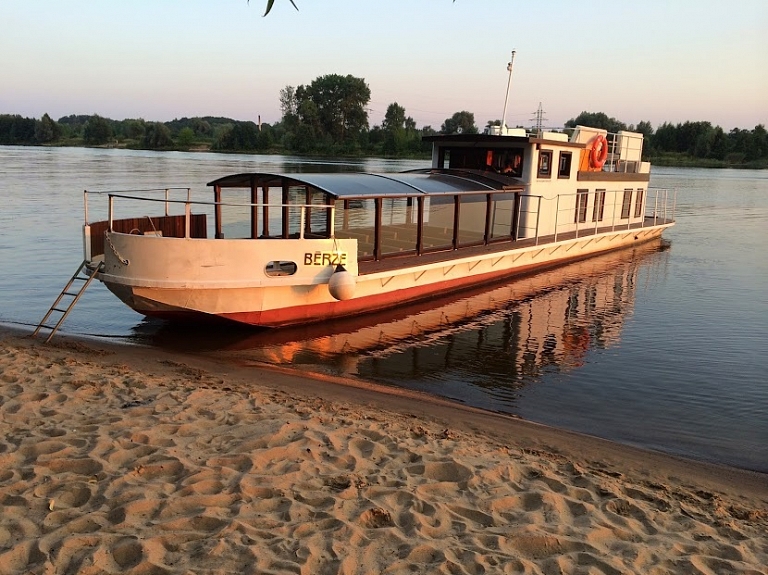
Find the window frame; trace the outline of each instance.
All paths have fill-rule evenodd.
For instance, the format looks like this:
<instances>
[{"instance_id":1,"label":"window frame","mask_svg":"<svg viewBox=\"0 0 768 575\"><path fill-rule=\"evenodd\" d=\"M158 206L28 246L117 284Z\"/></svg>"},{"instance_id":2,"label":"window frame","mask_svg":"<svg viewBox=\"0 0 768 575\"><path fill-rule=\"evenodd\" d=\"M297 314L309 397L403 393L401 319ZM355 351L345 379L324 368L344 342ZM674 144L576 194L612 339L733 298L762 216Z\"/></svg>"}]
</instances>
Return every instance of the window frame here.
<instances>
[{"instance_id":1,"label":"window frame","mask_svg":"<svg viewBox=\"0 0 768 575\"><path fill-rule=\"evenodd\" d=\"M604 221L604 216L606 193L606 189L596 189L594 193L594 199L592 217L592 222L600 222Z\"/></svg>"},{"instance_id":2,"label":"window frame","mask_svg":"<svg viewBox=\"0 0 768 575\"><path fill-rule=\"evenodd\" d=\"M574 217L574 224L582 223L586 223L587 212L589 192L588 189L577 189Z\"/></svg>"},{"instance_id":3,"label":"window frame","mask_svg":"<svg viewBox=\"0 0 768 575\"><path fill-rule=\"evenodd\" d=\"M644 188L637 188L635 196L635 201L634 218L640 218L643 214Z\"/></svg>"},{"instance_id":4,"label":"window frame","mask_svg":"<svg viewBox=\"0 0 768 575\"><path fill-rule=\"evenodd\" d=\"M537 169L537 178L551 178L552 174L552 170L553 150L540 150L539 153Z\"/></svg>"},{"instance_id":5,"label":"window frame","mask_svg":"<svg viewBox=\"0 0 768 575\"><path fill-rule=\"evenodd\" d=\"M632 200L633 192L633 188L625 188L623 193L622 204L620 215L620 219L630 219Z\"/></svg>"},{"instance_id":6,"label":"window frame","mask_svg":"<svg viewBox=\"0 0 768 575\"><path fill-rule=\"evenodd\" d=\"M558 158L558 179L570 179L571 173L572 162L572 158L573 154L569 151L560 151ZM564 170L563 163L564 160L567 160L565 168Z\"/></svg>"}]
</instances>

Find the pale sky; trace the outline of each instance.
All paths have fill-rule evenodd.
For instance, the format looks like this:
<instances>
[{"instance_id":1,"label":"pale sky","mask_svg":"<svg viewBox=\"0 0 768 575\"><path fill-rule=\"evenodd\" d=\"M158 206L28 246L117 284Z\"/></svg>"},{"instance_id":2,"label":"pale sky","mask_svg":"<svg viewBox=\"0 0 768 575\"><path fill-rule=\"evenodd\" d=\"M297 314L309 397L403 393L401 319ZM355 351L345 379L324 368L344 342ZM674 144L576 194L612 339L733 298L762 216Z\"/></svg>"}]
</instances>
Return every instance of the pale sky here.
<instances>
[{"instance_id":1,"label":"pale sky","mask_svg":"<svg viewBox=\"0 0 768 575\"><path fill-rule=\"evenodd\" d=\"M310 83L326 73L363 77L371 89L370 126L380 124L389 103L398 102L420 127L430 125L436 129L457 110L473 111L478 128L502 116L508 78L507 65L512 50L516 50L506 124L529 126L540 101L549 127L558 127L582 111L603 112L628 124L648 119L656 129L662 122L709 121L727 130L768 124L768 0L637 0L633 1L547 0L296 0L298 13L287 0L276 0L270 16L262 17L267 0L145 0L0 0L0 113L39 118L46 112L54 119L71 114L98 114L118 120L138 117L152 122L207 115L273 123L280 120L279 92L283 87Z\"/></svg>"}]
</instances>

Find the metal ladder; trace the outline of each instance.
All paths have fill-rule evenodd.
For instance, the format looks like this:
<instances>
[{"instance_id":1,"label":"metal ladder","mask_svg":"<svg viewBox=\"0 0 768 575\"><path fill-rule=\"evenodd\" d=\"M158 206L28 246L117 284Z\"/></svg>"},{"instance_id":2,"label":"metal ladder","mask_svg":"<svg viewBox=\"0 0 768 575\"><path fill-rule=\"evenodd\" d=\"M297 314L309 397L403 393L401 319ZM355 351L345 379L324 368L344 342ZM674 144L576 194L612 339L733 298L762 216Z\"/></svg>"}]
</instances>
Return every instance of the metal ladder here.
<instances>
[{"instance_id":1,"label":"metal ladder","mask_svg":"<svg viewBox=\"0 0 768 575\"><path fill-rule=\"evenodd\" d=\"M88 267L88 260L83 260L69 281L58 296L31 336L35 338L42 328L50 330L49 336L45 339L45 343L48 343L69 314L86 289L95 278L97 273L103 268L104 263L100 262L96 267ZM53 326L47 325L46 322L55 311L62 314L57 323ZM65 309L57 307L65 296L73 298ZM82 282L77 290L69 291L75 282Z\"/></svg>"}]
</instances>

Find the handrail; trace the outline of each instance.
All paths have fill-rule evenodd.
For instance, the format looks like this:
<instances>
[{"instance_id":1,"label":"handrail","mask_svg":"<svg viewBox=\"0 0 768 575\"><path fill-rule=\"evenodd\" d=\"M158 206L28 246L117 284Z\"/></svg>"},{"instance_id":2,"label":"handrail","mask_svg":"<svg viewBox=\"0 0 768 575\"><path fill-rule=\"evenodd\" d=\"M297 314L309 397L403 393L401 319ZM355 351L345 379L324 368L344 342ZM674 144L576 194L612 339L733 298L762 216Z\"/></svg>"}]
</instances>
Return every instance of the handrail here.
<instances>
[{"instance_id":1,"label":"handrail","mask_svg":"<svg viewBox=\"0 0 768 575\"><path fill-rule=\"evenodd\" d=\"M328 209L335 207L335 204L310 204L288 203L268 203L258 202L254 203L250 202L243 203L235 202L221 202L197 200L170 200L129 196L114 193L110 193L109 196L115 198L128 199L132 200L182 204L221 206L246 207L286 207Z\"/></svg>"},{"instance_id":2,"label":"handrail","mask_svg":"<svg viewBox=\"0 0 768 575\"><path fill-rule=\"evenodd\" d=\"M597 218L592 222L582 221L578 216L575 223L572 217L562 218L561 212L571 213L579 208L578 201L578 196L584 192L558 194L551 198L544 198L556 203L554 212L553 233L556 242L559 233L575 233L576 237L580 237L587 228L593 228L596 233L601 228L608 228L612 231L619 229L630 229L635 225L646 226L645 217L653 217L653 225L657 225L660 219L662 223L674 221L674 213L676 205L676 189L653 187L648 187L644 195L642 216L634 216L634 208L627 218L617 217L622 207L624 189L603 190L606 194L604 205L611 205L610 217L601 219ZM561 202L565 198L575 198L576 202ZM588 192L590 196L594 195L598 190ZM633 190L633 202L635 197L636 190Z\"/></svg>"},{"instance_id":3,"label":"handrail","mask_svg":"<svg viewBox=\"0 0 768 575\"><path fill-rule=\"evenodd\" d=\"M184 205L185 231L185 238L189 238L191 234L191 205L210 206L264 208L291 208L300 210L300 238L304 239L304 230L306 219L306 210L311 209L326 209L331 211L330 218L330 233L333 238L335 231L335 204L277 203L249 202L222 202L198 200L191 200L191 188L159 188L150 190L134 190L143 191L165 192L165 198L157 198L128 195L122 192L104 192L108 197L108 230L113 232L114 210L114 199L121 199L138 201L159 202L165 204L165 215L169 216L169 204L179 204ZM171 199L168 194L169 190L186 190L187 198L183 200ZM87 189L85 193L86 201L86 225L88 225L87 216Z\"/></svg>"}]
</instances>

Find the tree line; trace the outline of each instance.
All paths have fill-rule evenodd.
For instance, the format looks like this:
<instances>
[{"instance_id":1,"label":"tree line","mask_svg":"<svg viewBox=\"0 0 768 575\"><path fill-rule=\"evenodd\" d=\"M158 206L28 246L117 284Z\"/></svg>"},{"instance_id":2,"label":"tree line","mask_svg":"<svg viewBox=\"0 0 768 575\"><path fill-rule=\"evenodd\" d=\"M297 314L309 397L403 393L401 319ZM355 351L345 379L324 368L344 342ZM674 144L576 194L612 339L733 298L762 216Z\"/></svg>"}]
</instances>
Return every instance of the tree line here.
<instances>
[{"instance_id":1,"label":"tree line","mask_svg":"<svg viewBox=\"0 0 768 575\"><path fill-rule=\"evenodd\" d=\"M713 126L710 122L702 121L673 124L666 121L654 130L650 122L642 121L635 125L627 125L620 121L603 113L584 112L565 123L566 129L580 125L601 128L611 132L625 130L644 133L643 157L659 165L768 168L768 133L762 123L750 130L735 128L726 133L720 126Z\"/></svg>"},{"instance_id":2,"label":"tree line","mask_svg":"<svg viewBox=\"0 0 768 575\"><path fill-rule=\"evenodd\" d=\"M388 157L428 157L432 147L421 140L423 136L438 134L478 133L473 113L462 110L445 119L438 131L430 126L418 128L403 106L395 102L389 104L381 124L370 127L368 110L371 94L365 79L333 74L318 77L308 85L288 86L280 90L279 99L282 118L274 124L242 121L221 117L200 117L175 119L169 122L155 122L138 119L115 120L97 115L69 115L55 121L46 113L39 119L0 113L0 145L65 145L106 146L161 150L212 150L216 151ZM645 134L644 157L660 165L686 165L768 167L768 136L762 123L751 130L735 129L728 132L707 122L664 123L655 130L648 121L628 125L603 113L583 112L566 123L565 130L580 125L602 128L612 132L624 130L637 131ZM489 120L485 126L500 124L500 120Z\"/></svg>"}]
</instances>

